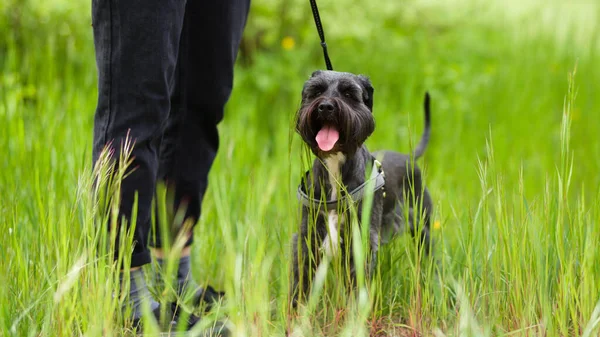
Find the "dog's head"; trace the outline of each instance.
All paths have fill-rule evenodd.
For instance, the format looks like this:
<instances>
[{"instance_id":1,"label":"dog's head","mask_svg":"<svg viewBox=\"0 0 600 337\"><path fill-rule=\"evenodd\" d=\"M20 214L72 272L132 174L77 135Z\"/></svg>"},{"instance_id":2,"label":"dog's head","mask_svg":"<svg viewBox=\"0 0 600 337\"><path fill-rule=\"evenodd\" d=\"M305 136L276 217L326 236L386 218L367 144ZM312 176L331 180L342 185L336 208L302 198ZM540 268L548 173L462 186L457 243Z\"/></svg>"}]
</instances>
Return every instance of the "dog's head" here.
<instances>
[{"instance_id":1,"label":"dog's head","mask_svg":"<svg viewBox=\"0 0 600 337\"><path fill-rule=\"evenodd\" d=\"M330 71L317 71L312 74L310 79L305 82L302 93L302 103L296 117L296 130L317 157L323 157L336 152L341 152L348 157L353 155L356 151L374 131L375 123L372 113L373 103L373 94L374 90L368 78L361 75Z\"/></svg>"}]
</instances>

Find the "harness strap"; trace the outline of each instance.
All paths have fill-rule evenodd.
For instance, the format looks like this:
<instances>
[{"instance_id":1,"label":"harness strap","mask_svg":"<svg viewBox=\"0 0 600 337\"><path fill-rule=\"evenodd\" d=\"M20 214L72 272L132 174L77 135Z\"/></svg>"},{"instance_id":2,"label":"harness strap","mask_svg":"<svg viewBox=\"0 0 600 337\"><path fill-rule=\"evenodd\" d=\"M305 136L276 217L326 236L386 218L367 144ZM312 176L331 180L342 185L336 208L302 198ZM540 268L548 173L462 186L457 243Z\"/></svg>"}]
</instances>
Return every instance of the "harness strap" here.
<instances>
[{"instance_id":1,"label":"harness strap","mask_svg":"<svg viewBox=\"0 0 600 337\"><path fill-rule=\"evenodd\" d=\"M372 173L369 179L351 191L340 199L336 199L324 201L312 198L302 189L302 184L299 185L297 195L298 198L304 206L309 207L317 206L324 204L327 211L337 209L338 203L339 202L350 204L357 202L363 199L365 194L365 189L371 181L375 180L374 192L384 187L385 183L385 176L380 161L374 160Z\"/></svg>"}]
</instances>

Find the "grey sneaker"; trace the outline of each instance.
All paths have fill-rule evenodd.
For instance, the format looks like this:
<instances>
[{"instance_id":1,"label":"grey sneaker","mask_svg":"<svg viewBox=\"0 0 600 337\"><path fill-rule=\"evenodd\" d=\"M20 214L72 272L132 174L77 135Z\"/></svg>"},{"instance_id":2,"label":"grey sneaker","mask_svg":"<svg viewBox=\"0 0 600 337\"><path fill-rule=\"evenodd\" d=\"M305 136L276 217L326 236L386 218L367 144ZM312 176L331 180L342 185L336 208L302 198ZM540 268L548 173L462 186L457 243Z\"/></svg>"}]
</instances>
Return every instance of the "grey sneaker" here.
<instances>
[{"instance_id":1,"label":"grey sneaker","mask_svg":"<svg viewBox=\"0 0 600 337\"><path fill-rule=\"evenodd\" d=\"M194 309L196 309L203 305L205 305L203 313L208 313L212 308L212 306L224 297L225 293L216 290L210 286L206 286L208 287L199 289L193 294L191 301ZM188 312L176 302L170 302L171 310L173 313L173 320L175 325L179 327L182 326L189 330L193 329L196 324L200 322L202 318L193 312ZM210 328L208 328L196 336L229 336L230 332L225 322L216 321Z\"/></svg>"},{"instance_id":2,"label":"grey sneaker","mask_svg":"<svg viewBox=\"0 0 600 337\"><path fill-rule=\"evenodd\" d=\"M165 316L165 322L161 322L161 308L160 304L157 308L152 311L152 315L159 326L161 330L168 331L172 330L176 322L173 318L173 312L170 307L168 307ZM144 336L143 316L139 318L132 319L132 327L138 336Z\"/></svg>"}]
</instances>

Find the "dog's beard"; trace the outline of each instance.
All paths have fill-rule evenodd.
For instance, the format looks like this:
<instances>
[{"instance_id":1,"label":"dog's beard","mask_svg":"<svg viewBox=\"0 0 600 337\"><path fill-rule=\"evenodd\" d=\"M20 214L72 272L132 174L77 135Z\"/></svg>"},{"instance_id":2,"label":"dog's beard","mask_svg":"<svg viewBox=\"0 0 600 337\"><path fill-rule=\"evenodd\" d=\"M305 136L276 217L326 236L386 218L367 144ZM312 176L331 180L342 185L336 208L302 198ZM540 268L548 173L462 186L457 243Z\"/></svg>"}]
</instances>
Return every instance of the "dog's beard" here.
<instances>
[{"instance_id":1,"label":"dog's beard","mask_svg":"<svg viewBox=\"0 0 600 337\"><path fill-rule=\"evenodd\" d=\"M335 152L342 152L347 155L353 155L356 151L372 133L375 127L375 123L371 111L365 106L361 104L350 104L342 99L334 97L322 97L312 101L304 103L298 112L297 119L296 130L301 136L305 142L317 156L324 155ZM319 105L326 99L330 101L334 106L334 112L324 117L319 114L318 109Z\"/></svg>"}]
</instances>

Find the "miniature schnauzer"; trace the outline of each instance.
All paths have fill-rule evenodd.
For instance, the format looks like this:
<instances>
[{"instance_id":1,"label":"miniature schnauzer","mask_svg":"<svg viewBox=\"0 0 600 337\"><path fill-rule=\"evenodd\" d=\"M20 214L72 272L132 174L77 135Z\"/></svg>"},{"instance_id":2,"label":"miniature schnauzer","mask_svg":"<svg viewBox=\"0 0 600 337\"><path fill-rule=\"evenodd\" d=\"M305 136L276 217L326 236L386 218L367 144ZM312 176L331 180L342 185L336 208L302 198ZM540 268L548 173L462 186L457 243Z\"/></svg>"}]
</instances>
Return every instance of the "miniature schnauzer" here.
<instances>
[{"instance_id":1,"label":"miniature schnauzer","mask_svg":"<svg viewBox=\"0 0 600 337\"><path fill-rule=\"evenodd\" d=\"M302 93L302 103L296 117L296 130L317 157L298 188L298 197L302 204L302 220L299 233L293 236L293 276L291 294L292 306L296 307L299 295L305 298L310 287L311 280L323 252L330 257L346 252L350 267L351 279L355 278L355 267L352 262L351 246L349 241L350 223L349 207L354 207L358 219L362 218L362 200L368 187L374 190L372 206L370 210L370 256L372 260L366 267L367 275L371 274L379 244L387 242L393 235L403 231L406 221L413 236L420 232L419 246L428 255L431 249L429 230L433 206L429 193L422 182L421 171L414 163L424 152L429 141L430 129L429 95L425 95L425 130L417 147L412 156L391 151L369 152L363 143L374 132L375 122L372 112L374 90L368 78L361 75L330 71L315 71L304 85Z\"/></svg>"}]
</instances>

